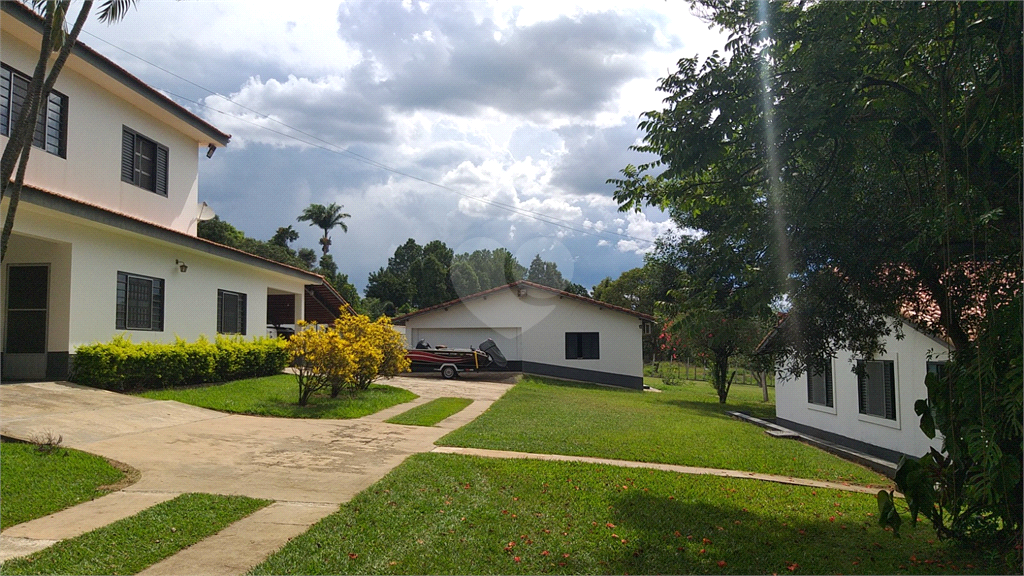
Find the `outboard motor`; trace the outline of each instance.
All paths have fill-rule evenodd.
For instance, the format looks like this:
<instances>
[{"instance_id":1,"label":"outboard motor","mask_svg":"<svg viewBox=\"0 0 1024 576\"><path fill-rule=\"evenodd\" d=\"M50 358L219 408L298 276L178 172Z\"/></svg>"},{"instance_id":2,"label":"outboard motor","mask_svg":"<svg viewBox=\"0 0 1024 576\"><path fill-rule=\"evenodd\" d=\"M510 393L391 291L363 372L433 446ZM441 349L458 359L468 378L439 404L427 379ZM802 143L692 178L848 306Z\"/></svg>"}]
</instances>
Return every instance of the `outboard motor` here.
<instances>
[{"instance_id":1,"label":"outboard motor","mask_svg":"<svg viewBox=\"0 0 1024 576\"><path fill-rule=\"evenodd\" d=\"M415 347L417 349L430 349L431 347L429 343L424 340L426 339L420 339L417 343Z\"/></svg>"},{"instance_id":2,"label":"outboard motor","mask_svg":"<svg viewBox=\"0 0 1024 576\"><path fill-rule=\"evenodd\" d=\"M493 340L489 338L484 342L479 345L479 349L488 355L491 360L491 362L502 368L507 367L507 360Z\"/></svg>"}]
</instances>

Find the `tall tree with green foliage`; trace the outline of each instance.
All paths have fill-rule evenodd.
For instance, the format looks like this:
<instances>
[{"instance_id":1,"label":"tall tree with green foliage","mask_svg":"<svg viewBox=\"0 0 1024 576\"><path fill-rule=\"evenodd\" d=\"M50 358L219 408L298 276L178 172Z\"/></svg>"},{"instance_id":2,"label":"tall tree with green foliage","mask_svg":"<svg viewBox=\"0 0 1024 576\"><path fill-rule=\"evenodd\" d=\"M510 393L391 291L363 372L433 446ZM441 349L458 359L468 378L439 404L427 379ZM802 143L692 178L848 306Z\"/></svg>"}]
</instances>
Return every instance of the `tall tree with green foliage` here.
<instances>
[{"instance_id":1,"label":"tall tree with green foliage","mask_svg":"<svg viewBox=\"0 0 1024 576\"><path fill-rule=\"evenodd\" d=\"M1011 367L1016 358L999 358L1007 349L981 344L1020 327L994 321L997 311L1021 299L1022 185L1022 104L1024 56L1021 46L1022 4L1017 2L797 3L705 0L695 2L706 18L729 33L728 54L686 59L659 86L666 94L665 109L644 114L639 127L647 134L637 150L655 155L652 162L624 169L615 195L624 210L651 204L668 208L679 224L700 231L702 243L726 259L741 253L748 269L736 268L765 294L785 295L792 307L786 336L787 368L794 373L817 367L841 348L869 358L880 350L880 336L899 332L904 317L954 343L953 362ZM1013 439L1000 457L1013 464L991 492L969 491L956 498L942 491L934 500L947 518L968 509L971 522L946 535L969 539L988 530L1019 543L1021 523L1021 431L1018 425L1004 431ZM983 409L949 418L932 418L945 438L953 469L965 477L992 478L972 454L950 449L951 443L976 427L990 430ZM987 401L1009 407L1018 423L1021 419L1021 382L993 389ZM973 388L962 378L944 380L937 406L958 407Z\"/></svg>"},{"instance_id":2,"label":"tall tree with green foliage","mask_svg":"<svg viewBox=\"0 0 1024 576\"><path fill-rule=\"evenodd\" d=\"M0 200L10 195L10 200L0 236L0 262L5 258L9 240L13 230L27 166L32 148L37 124L43 121L40 116L42 103L46 102L64 66L93 7L93 0L84 0L69 30L67 26L71 0L32 0L28 3L44 20L39 54L35 68L21 107L0 160ZM123 18L129 7L135 5L135 0L104 0L97 11L97 17L101 22L114 23Z\"/></svg>"},{"instance_id":3,"label":"tall tree with green foliage","mask_svg":"<svg viewBox=\"0 0 1024 576\"><path fill-rule=\"evenodd\" d=\"M328 253L331 244L331 240L329 235L330 231L337 227L341 228L343 232L347 232L348 228L344 220L350 217L350 214L342 212L343 206L332 203L328 205L323 205L314 203L304 209L297 219L300 222L309 222L310 226L315 226L323 229L324 233L323 237L319 240L324 256Z\"/></svg>"}]
</instances>

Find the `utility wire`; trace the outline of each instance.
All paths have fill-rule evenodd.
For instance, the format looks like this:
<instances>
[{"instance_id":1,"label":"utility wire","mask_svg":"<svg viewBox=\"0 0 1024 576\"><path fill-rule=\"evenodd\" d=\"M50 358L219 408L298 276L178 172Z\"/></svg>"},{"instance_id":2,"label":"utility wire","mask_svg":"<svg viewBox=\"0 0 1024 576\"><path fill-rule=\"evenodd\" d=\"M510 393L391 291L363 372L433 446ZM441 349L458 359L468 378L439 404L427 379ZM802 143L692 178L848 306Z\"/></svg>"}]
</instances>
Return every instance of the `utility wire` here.
<instances>
[{"instance_id":1,"label":"utility wire","mask_svg":"<svg viewBox=\"0 0 1024 576\"><path fill-rule=\"evenodd\" d=\"M261 129L331 153L350 156L353 160L453 193L462 197L489 205L548 224L583 234L598 237L606 235L615 236L628 240L653 244L651 240L638 238L627 234L605 230L599 231L577 227L567 220L462 192L456 189L394 168L295 127L266 114L239 103L223 95L114 44L87 31L82 32L99 41L186 83L256 115L260 119L269 121L316 141L310 142L289 133L279 131L236 114L215 108L201 101L164 90L169 95L179 99L246 123Z\"/></svg>"}]
</instances>

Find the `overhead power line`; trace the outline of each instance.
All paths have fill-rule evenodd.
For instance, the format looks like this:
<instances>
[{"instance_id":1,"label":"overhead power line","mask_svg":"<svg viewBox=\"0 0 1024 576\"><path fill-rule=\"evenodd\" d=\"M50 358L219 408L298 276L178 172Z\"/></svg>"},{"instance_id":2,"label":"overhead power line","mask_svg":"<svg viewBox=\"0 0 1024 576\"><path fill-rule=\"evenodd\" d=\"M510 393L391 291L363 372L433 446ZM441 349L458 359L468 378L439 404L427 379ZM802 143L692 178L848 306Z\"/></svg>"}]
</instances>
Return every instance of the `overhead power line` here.
<instances>
[{"instance_id":1,"label":"overhead power line","mask_svg":"<svg viewBox=\"0 0 1024 576\"><path fill-rule=\"evenodd\" d=\"M385 171L429 185L455 194L464 198L479 202L544 223L595 237L611 236L653 245L653 241L632 236L628 234L606 230L593 230L579 227L569 220L564 219L463 192L455 188L408 173L352 151L347 148L290 125L267 114L244 105L112 43L89 32L82 30L85 34L119 51L190 85L255 115L260 119L272 122L291 131L291 133L281 131L248 119L241 115L215 108L202 101L163 90L167 94L178 99L243 122L260 129L330 153L338 154ZM300 138L294 134L300 134L313 141Z\"/></svg>"}]
</instances>

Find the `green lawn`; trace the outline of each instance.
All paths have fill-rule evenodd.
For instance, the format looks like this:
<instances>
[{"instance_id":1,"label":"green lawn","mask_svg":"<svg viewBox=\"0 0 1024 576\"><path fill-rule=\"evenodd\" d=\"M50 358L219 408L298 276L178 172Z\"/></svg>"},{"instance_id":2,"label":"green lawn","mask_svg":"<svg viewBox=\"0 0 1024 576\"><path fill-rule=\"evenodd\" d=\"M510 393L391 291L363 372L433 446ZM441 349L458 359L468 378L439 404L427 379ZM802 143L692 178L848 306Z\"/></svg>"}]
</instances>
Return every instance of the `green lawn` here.
<instances>
[{"instance_id":1,"label":"green lawn","mask_svg":"<svg viewBox=\"0 0 1024 576\"><path fill-rule=\"evenodd\" d=\"M374 384L367 390L350 394L344 392L337 398L332 399L327 395L315 395L305 407L298 406L298 388L294 375L281 374L267 377L234 381L217 385L187 388L157 390L140 393L143 397L161 400L172 400L205 408L234 413L293 418L348 419L362 417L399 404L411 401L419 396L406 390L390 386Z\"/></svg>"},{"instance_id":2,"label":"green lawn","mask_svg":"<svg viewBox=\"0 0 1024 576\"><path fill-rule=\"evenodd\" d=\"M0 469L2 473L0 484L0 529L5 529L16 524L44 516L74 505L90 500L108 493L98 487L116 483L122 479L124 474L112 466L103 458L75 450L60 447L48 453L41 452L34 444L14 442L1 442L0 447Z\"/></svg>"},{"instance_id":3,"label":"green lawn","mask_svg":"<svg viewBox=\"0 0 1024 576\"><path fill-rule=\"evenodd\" d=\"M251 571L255 574L463 574L760 573L804 574L979 573L999 571L980 556L937 541L932 529L922 524L897 539L877 526L874 496L746 480L696 476L577 463L490 459L457 455L417 454Z\"/></svg>"},{"instance_id":4,"label":"green lawn","mask_svg":"<svg viewBox=\"0 0 1024 576\"><path fill-rule=\"evenodd\" d=\"M704 382L664 387L662 392L642 392L532 378L523 380L474 421L437 441L440 445L587 456L740 470L815 479L873 485L890 485L886 477L820 450L792 440L771 438L760 428L724 415L725 411L741 410L764 416L774 413L774 405L761 403L761 390L753 386L733 386L728 404L720 405L712 387Z\"/></svg>"},{"instance_id":5,"label":"green lawn","mask_svg":"<svg viewBox=\"0 0 1024 576\"><path fill-rule=\"evenodd\" d=\"M59 574L78 575L101 574L134 574L219 531L228 525L267 505L270 501L253 499L240 496L220 496L204 494L184 494L132 516L74 538L61 541L48 548L26 557L4 562L0 570L4 574Z\"/></svg>"},{"instance_id":6,"label":"green lawn","mask_svg":"<svg viewBox=\"0 0 1024 576\"><path fill-rule=\"evenodd\" d=\"M441 397L411 409L387 420L388 423L406 425L432 426L467 407L472 403L471 399L448 397Z\"/></svg>"}]
</instances>

